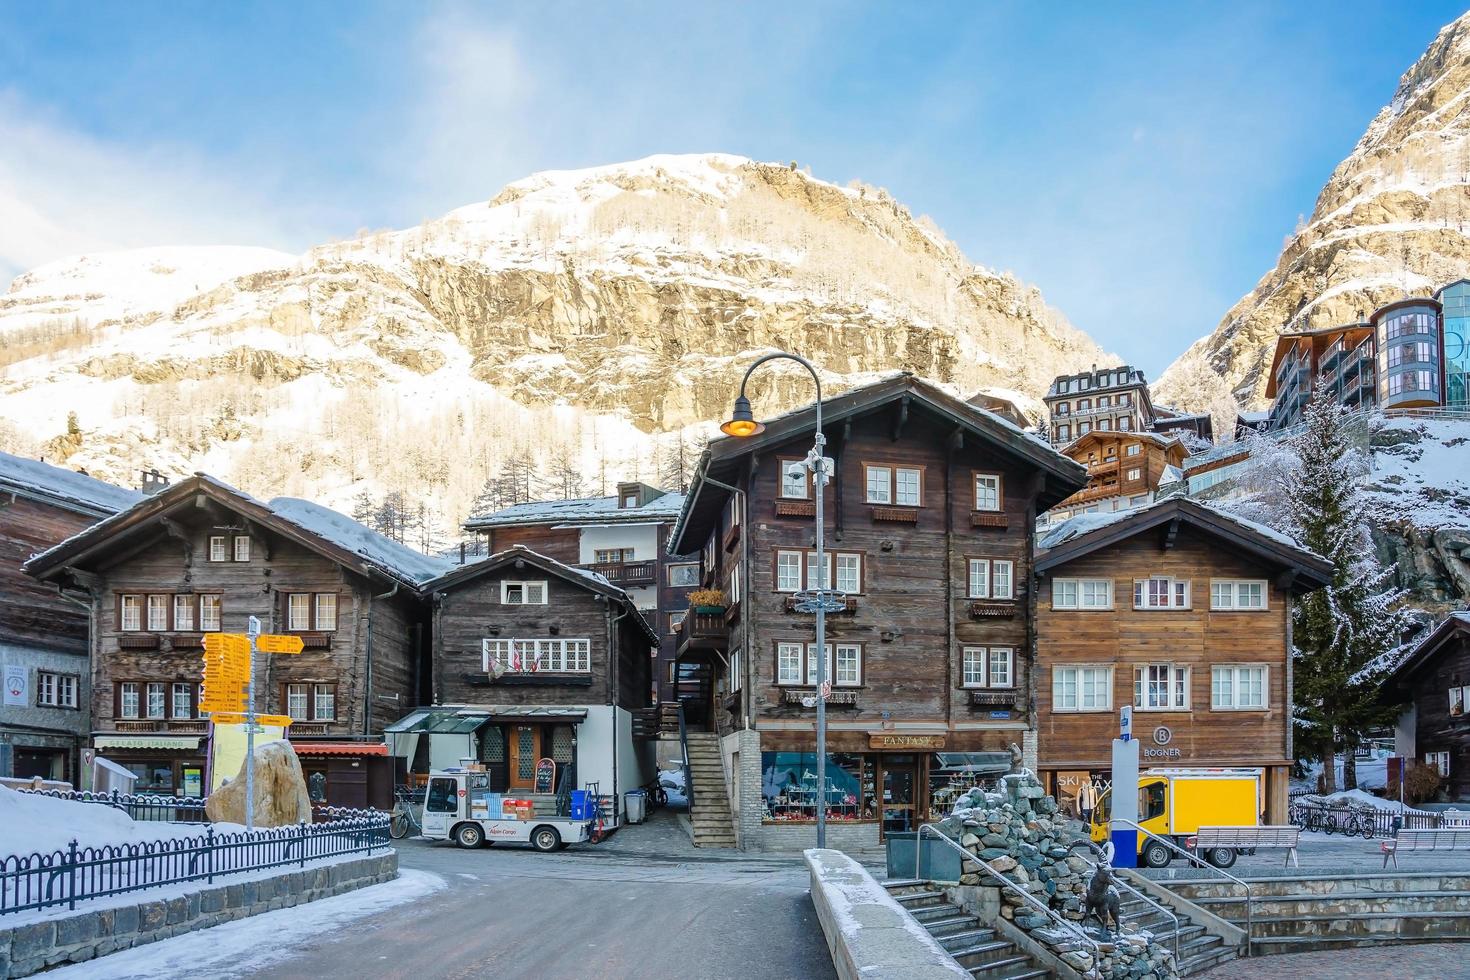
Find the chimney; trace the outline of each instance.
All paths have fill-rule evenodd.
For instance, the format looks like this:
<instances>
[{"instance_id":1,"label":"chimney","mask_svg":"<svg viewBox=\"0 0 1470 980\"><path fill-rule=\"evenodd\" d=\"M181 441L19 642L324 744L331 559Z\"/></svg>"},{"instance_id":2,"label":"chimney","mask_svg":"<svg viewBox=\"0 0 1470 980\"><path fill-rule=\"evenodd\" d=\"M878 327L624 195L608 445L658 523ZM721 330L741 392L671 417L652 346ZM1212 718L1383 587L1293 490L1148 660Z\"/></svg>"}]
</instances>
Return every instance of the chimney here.
<instances>
[{"instance_id":1,"label":"chimney","mask_svg":"<svg viewBox=\"0 0 1470 980\"><path fill-rule=\"evenodd\" d=\"M154 495L169 485L170 480L155 469L142 471L141 483L138 490L148 495Z\"/></svg>"}]
</instances>

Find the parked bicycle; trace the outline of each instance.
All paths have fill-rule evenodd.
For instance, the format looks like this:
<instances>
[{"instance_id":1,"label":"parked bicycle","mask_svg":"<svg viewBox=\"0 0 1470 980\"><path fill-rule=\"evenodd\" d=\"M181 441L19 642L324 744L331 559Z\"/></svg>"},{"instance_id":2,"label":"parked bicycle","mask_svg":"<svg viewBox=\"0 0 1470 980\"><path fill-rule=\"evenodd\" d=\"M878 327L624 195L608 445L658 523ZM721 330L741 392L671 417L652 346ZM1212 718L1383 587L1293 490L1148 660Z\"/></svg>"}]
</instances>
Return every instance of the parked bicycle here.
<instances>
[{"instance_id":1,"label":"parked bicycle","mask_svg":"<svg viewBox=\"0 0 1470 980\"><path fill-rule=\"evenodd\" d=\"M660 776L655 776L650 782L643 787L647 794L650 808L667 806L668 802L667 790L661 785Z\"/></svg>"},{"instance_id":2,"label":"parked bicycle","mask_svg":"<svg viewBox=\"0 0 1470 980\"><path fill-rule=\"evenodd\" d=\"M414 837L422 834L422 825L418 809L418 795L412 790L406 787L395 788L395 805L390 817L389 832L392 839L404 839L412 830Z\"/></svg>"}]
</instances>

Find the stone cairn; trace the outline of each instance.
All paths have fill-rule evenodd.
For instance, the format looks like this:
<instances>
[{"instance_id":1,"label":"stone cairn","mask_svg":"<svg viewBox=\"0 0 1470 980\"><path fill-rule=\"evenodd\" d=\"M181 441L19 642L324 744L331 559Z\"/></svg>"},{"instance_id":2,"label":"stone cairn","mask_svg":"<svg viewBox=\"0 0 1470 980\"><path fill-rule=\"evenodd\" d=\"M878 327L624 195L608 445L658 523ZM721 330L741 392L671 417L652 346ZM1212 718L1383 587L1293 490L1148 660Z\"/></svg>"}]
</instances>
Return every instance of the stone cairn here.
<instances>
[{"instance_id":1,"label":"stone cairn","mask_svg":"<svg viewBox=\"0 0 1470 980\"><path fill-rule=\"evenodd\" d=\"M957 799L953 812L938 824L940 830L991 866L998 873L1051 908L1057 915L1078 925L1100 944L1101 961L1095 964L1091 947L1081 947L1076 938L1009 889L1000 889L1002 916L1057 952L1058 957L1081 974L1117 980L1175 980L1179 976L1172 951L1145 930L1130 930L1126 922L1115 933L1084 922L1084 898L1092 871L1091 864L1067 846L1080 838L1066 830L1066 818L1031 773L1004 776L1000 792L986 792L977 788ZM963 863L961 886L999 887L990 874L974 863Z\"/></svg>"}]
</instances>

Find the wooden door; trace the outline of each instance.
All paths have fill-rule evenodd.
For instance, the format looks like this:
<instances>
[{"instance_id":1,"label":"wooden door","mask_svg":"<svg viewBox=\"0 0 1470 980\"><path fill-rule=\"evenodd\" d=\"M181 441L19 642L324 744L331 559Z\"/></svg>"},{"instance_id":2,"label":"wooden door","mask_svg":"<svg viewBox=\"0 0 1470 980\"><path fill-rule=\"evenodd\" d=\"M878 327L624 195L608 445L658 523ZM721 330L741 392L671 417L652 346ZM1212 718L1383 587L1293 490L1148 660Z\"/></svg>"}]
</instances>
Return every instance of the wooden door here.
<instances>
[{"instance_id":1,"label":"wooden door","mask_svg":"<svg viewBox=\"0 0 1470 980\"><path fill-rule=\"evenodd\" d=\"M510 791L530 792L534 788L536 762L542 757L541 733L540 726L532 724L510 725L508 743L508 786Z\"/></svg>"},{"instance_id":2,"label":"wooden door","mask_svg":"<svg viewBox=\"0 0 1470 980\"><path fill-rule=\"evenodd\" d=\"M920 759L913 754L880 754L876 776L880 822L880 840L885 839L888 832L916 830L923 813L924 798L927 787L923 786Z\"/></svg>"}]
</instances>

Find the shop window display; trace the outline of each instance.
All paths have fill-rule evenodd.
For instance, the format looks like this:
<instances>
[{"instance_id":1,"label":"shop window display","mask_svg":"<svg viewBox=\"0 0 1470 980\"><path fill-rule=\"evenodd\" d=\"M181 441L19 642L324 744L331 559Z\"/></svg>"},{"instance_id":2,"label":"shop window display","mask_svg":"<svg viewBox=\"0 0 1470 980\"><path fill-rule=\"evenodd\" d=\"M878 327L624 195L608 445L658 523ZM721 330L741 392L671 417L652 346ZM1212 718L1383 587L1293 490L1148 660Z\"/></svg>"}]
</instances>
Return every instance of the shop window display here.
<instances>
[{"instance_id":1,"label":"shop window display","mask_svg":"<svg viewBox=\"0 0 1470 980\"><path fill-rule=\"evenodd\" d=\"M993 790L999 777L1009 771L1010 757L1009 752L939 752L930 757L928 772L929 796L931 813L936 816L948 814L955 801L973 788Z\"/></svg>"},{"instance_id":2,"label":"shop window display","mask_svg":"<svg viewBox=\"0 0 1470 980\"><path fill-rule=\"evenodd\" d=\"M766 822L815 821L818 806L825 804L829 821L875 820L873 789L874 775L872 756L857 754L828 754L825 794L819 790L816 777L816 754L796 752L762 752L762 792Z\"/></svg>"}]
</instances>

